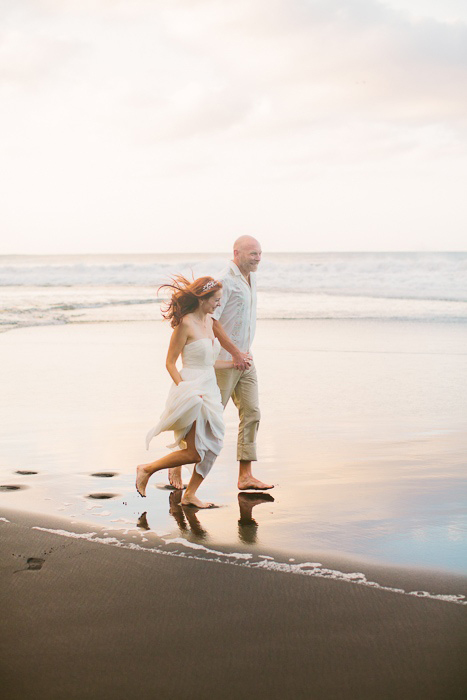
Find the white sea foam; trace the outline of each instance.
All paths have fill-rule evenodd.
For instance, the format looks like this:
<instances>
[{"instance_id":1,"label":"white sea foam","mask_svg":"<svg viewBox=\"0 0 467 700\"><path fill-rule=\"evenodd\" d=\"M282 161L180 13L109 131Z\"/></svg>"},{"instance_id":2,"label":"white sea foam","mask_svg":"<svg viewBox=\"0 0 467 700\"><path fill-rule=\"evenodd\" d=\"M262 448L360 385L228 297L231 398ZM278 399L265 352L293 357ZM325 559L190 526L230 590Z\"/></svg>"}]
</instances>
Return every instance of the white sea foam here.
<instances>
[{"instance_id":1,"label":"white sea foam","mask_svg":"<svg viewBox=\"0 0 467 700\"><path fill-rule=\"evenodd\" d=\"M461 594L436 594L425 591L407 591L401 588L382 585L367 579L363 572L344 572L323 567L321 563L315 562L307 562L296 564L278 562L272 558L268 559L262 558L258 561L251 561L254 555L242 553L226 553L204 547L180 538L172 540L166 540L167 544L176 543L203 552L204 556L199 556L183 551L174 551L166 550L156 547L147 547L134 543L121 541L114 537L99 537L96 532L78 533L60 529L45 528L35 525L33 529L74 539L82 539L92 542L114 546L121 548L171 556L228 564L250 568L263 569L270 571L321 578L369 587L382 591L462 605L467 605L466 597Z\"/></svg>"},{"instance_id":2,"label":"white sea foam","mask_svg":"<svg viewBox=\"0 0 467 700\"><path fill-rule=\"evenodd\" d=\"M165 544L169 545L174 544L180 544L188 548L205 551L206 553L231 558L239 559L243 559L247 560L252 558L254 556L249 553L228 553L210 549L203 545L191 542L183 538L174 538L172 539L164 539Z\"/></svg>"},{"instance_id":3,"label":"white sea foam","mask_svg":"<svg viewBox=\"0 0 467 700\"><path fill-rule=\"evenodd\" d=\"M258 282L260 289L272 291L297 291L352 295L387 296L467 301L467 253L321 253L279 254L265 254L258 273ZM167 256L52 256L46 257L0 256L0 286L53 287L144 287L153 288L169 280L169 276L181 272L198 276L204 274L218 275L226 263L227 258L209 256L180 254Z\"/></svg>"}]
</instances>

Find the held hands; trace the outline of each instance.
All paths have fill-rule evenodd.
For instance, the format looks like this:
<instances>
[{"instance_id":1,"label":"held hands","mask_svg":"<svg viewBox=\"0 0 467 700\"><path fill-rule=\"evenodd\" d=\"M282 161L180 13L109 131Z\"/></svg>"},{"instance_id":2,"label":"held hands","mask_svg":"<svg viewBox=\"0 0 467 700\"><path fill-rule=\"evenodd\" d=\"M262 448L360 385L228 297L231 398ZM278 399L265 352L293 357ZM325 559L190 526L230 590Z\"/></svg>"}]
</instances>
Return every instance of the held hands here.
<instances>
[{"instance_id":1,"label":"held hands","mask_svg":"<svg viewBox=\"0 0 467 700\"><path fill-rule=\"evenodd\" d=\"M238 353L232 354L232 358L233 364L235 369L241 370L245 370L250 368L252 364L253 360L252 356L248 353L236 352Z\"/></svg>"}]
</instances>

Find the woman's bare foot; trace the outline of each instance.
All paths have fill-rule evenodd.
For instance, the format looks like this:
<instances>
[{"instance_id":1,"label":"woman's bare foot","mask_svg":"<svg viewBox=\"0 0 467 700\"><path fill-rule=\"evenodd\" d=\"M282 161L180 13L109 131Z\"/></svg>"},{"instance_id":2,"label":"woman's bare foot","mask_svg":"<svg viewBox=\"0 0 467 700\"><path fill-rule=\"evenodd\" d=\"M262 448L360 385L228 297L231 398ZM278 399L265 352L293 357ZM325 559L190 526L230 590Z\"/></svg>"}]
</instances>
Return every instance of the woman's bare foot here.
<instances>
[{"instance_id":1,"label":"woman's bare foot","mask_svg":"<svg viewBox=\"0 0 467 700\"><path fill-rule=\"evenodd\" d=\"M146 497L146 488L148 480L151 475L146 469L147 465L140 465L137 467L136 486L136 490L142 497Z\"/></svg>"},{"instance_id":2,"label":"woman's bare foot","mask_svg":"<svg viewBox=\"0 0 467 700\"><path fill-rule=\"evenodd\" d=\"M181 467L177 467L173 468L168 468L168 479L170 484L176 489L183 489L182 471Z\"/></svg>"},{"instance_id":3,"label":"woman's bare foot","mask_svg":"<svg viewBox=\"0 0 467 700\"><path fill-rule=\"evenodd\" d=\"M181 505L186 506L192 506L200 509L204 509L211 508L215 507L215 504L207 502L203 502L195 496L189 496L187 496L186 492L181 501Z\"/></svg>"}]
</instances>

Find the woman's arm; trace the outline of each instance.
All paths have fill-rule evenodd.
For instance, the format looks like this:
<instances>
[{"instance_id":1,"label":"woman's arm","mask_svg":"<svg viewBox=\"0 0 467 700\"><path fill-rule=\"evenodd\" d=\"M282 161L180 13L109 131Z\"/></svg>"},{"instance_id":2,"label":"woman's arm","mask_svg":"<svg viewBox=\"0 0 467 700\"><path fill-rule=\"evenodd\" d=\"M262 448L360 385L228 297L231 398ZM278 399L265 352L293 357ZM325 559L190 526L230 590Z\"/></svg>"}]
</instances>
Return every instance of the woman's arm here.
<instances>
[{"instance_id":1,"label":"woman's arm","mask_svg":"<svg viewBox=\"0 0 467 700\"><path fill-rule=\"evenodd\" d=\"M177 326L176 326L172 334L167 355L166 363L166 367L172 379L177 386L182 380L182 378L176 367L176 362L181 353L183 348L186 343L188 335L188 330L187 326L183 321Z\"/></svg>"},{"instance_id":2,"label":"woman's arm","mask_svg":"<svg viewBox=\"0 0 467 700\"><path fill-rule=\"evenodd\" d=\"M213 333L218 339L221 345L227 352L231 354L234 362L233 366L240 370L248 369L251 363L251 361L248 354L240 352L239 350L231 340L218 320L213 319ZM216 368L220 369L216 364Z\"/></svg>"},{"instance_id":3,"label":"woman's arm","mask_svg":"<svg viewBox=\"0 0 467 700\"><path fill-rule=\"evenodd\" d=\"M214 365L215 370L216 369L231 369L235 367L234 362L232 361L217 360Z\"/></svg>"}]
</instances>

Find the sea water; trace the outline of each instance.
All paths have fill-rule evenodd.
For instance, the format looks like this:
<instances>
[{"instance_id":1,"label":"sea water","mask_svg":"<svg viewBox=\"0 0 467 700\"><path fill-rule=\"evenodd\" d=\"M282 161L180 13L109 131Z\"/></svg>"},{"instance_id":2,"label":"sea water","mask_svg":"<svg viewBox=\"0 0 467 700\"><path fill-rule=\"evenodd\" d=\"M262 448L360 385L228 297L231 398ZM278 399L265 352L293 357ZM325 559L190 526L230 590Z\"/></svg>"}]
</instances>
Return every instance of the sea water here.
<instances>
[{"instance_id":1,"label":"sea water","mask_svg":"<svg viewBox=\"0 0 467 700\"><path fill-rule=\"evenodd\" d=\"M377 319L411 321L467 322L467 253L265 253L258 271L258 318L263 319ZM146 320L160 320L158 286L169 281L173 274L183 274L189 278L205 275L218 276L227 263L228 254L173 254L122 255L16 256L0 256L0 330L9 330L23 326L92 322Z\"/></svg>"}]
</instances>

